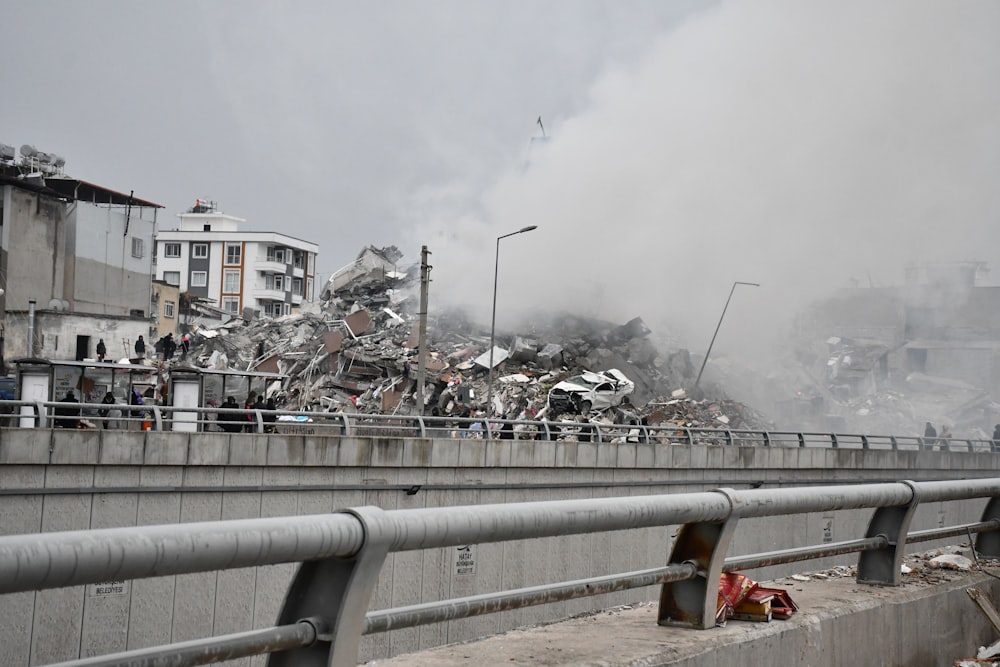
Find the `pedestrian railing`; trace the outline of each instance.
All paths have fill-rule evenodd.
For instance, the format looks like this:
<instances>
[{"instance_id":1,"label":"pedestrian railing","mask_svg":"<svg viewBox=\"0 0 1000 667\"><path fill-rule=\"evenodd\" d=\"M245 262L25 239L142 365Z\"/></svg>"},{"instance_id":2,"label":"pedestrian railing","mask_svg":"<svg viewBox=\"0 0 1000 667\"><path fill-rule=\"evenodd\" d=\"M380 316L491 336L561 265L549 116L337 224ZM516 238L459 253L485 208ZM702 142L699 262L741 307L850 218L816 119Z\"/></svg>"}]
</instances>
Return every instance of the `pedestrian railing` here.
<instances>
[{"instance_id":1,"label":"pedestrian railing","mask_svg":"<svg viewBox=\"0 0 1000 667\"><path fill-rule=\"evenodd\" d=\"M971 438L926 438L920 436L753 430L722 428L699 428L670 424L650 425L568 421L492 419L409 415L393 415L332 412L189 407L157 405L111 405L84 403L0 401L0 426L30 428L83 428L171 431L298 434L334 436L505 439L554 441L563 440L625 444L714 445L887 450L934 450L964 452L1000 452L1000 441Z\"/></svg>"},{"instance_id":2,"label":"pedestrian railing","mask_svg":"<svg viewBox=\"0 0 1000 667\"><path fill-rule=\"evenodd\" d=\"M0 538L0 594L159 576L186 574L301 561L273 627L61 663L65 667L124 665L195 665L269 653L269 665L355 667L363 635L646 586L661 585L657 623L702 629L715 626L718 585L722 573L857 552L857 582L874 585L898 585L906 545L975 534L975 551L983 557L1000 557L1000 478L974 480L890 483L753 490L718 489L700 493L398 510L360 507L331 514L8 536ZM380 571L389 553L484 543L680 525L664 567L372 611L367 608ZM726 556L740 519L874 509L865 534L850 540L739 556ZM980 521L909 533L909 525L919 504L987 498Z\"/></svg>"}]
</instances>

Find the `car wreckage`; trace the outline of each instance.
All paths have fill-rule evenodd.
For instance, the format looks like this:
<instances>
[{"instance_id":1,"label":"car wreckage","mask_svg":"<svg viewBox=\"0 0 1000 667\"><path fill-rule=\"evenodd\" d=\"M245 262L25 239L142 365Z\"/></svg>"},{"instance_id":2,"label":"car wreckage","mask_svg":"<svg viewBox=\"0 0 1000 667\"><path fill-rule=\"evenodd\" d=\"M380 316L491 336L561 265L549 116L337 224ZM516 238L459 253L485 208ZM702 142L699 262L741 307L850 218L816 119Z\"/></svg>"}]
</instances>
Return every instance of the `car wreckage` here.
<instances>
[{"instance_id":1,"label":"car wreckage","mask_svg":"<svg viewBox=\"0 0 1000 667\"><path fill-rule=\"evenodd\" d=\"M548 405L552 414L560 414L570 412L581 414L587 414L595 410L602 410L619 405L634 391L636 385L617 369L610 369L603 372L584 371L579 375L571 377L554 385L548 394Z\"/></svg>"}]
</instances>

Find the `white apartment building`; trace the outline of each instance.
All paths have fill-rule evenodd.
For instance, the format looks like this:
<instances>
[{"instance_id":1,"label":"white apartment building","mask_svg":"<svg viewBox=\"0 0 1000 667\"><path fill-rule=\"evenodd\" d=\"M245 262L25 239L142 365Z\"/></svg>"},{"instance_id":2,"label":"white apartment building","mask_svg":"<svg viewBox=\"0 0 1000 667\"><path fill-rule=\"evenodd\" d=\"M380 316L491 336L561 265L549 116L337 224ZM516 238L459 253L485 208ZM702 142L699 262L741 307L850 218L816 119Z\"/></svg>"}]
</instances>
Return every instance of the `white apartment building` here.
<instances>
[{"instance_id":1,"label":"white apartment building","mask_svg":"<svg viewBox=\"0 0 1000 667\"><path fill-rule=\"evenodd\" d=\"M254 309L265 315L275 317L292 313L304 303L314 301L315 263L319 245L279 233L240 231L239 226L246 220L219 212L214 202L198 200L193 208L179 215L179 229L157 231L155 279L178 286L180 293L209 300L224 311L238 315L246 309Z\"/></svg>"}]
</instances>

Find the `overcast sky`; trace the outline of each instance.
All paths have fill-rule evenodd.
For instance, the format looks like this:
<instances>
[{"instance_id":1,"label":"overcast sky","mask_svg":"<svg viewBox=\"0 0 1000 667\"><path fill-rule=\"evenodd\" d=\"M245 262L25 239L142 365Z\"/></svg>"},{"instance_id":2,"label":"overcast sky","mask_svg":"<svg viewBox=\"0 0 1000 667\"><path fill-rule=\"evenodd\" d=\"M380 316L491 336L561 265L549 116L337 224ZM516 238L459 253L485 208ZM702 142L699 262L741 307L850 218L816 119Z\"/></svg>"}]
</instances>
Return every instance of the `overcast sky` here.
<instances>
[{"instance_id":1,"label":"overcast sky","mask_svg":"<svg viewBox=\"0 0 1000 667\"><path fill-rule=\"evenodd\" d=\"M432 251L432 309L450 301L475 305L488 320L497 236L535 223L538 230L501 241L498 326L515 319L518 308L577 308L620 321L641 315L651 326L677 329L703 350L734 280L760 282L761 288L741 288L726 319L728 343L774 329L801 299L856 281L880 286L899 281L905 261L997 260L1000 241L1000 3L990 1L652 2L343 2L317 1L141 2L7 2L2 14L0 142L63 155L69 175L162 203L161 229L198 197L214 199L225 212L248 218L247 229L278 231L319 243L321 275L346 265L366 245L398 245L408 261L418 261L421 243ZM528 151L541 115L549 141Z\"/></svg>"}]
</instances>

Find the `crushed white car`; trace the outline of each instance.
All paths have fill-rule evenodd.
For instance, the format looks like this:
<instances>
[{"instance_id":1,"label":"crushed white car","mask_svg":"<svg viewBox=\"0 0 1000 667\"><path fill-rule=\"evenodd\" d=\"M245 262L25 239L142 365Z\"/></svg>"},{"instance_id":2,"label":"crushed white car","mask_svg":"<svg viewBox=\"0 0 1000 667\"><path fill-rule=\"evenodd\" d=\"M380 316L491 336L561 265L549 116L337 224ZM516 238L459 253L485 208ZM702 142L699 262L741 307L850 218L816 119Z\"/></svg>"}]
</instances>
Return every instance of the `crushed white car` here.
<instances>
[{"instance_id":1,"label":"crushed white car","mask_svg":"<svg viewBox=\"0 0 1000 667\"><path fill-rule=\"evenodd\" d=\"M602 410L621 404L626 397L634 391L636 385L617 369L610 369L603 372L585 371L579 375L571 377L556 384L549 392L548 401L549 408L552 414L572 412L580 414L587 414L594 410Z\"/></svg>"}]
</instances>

